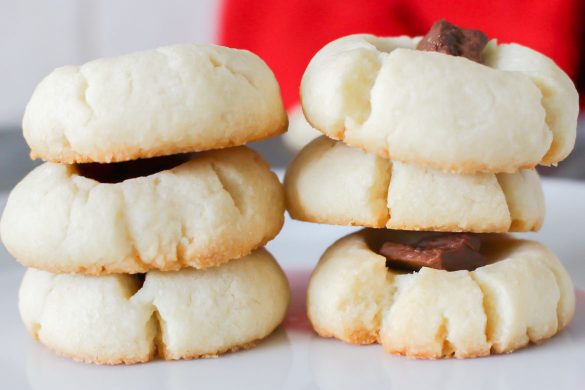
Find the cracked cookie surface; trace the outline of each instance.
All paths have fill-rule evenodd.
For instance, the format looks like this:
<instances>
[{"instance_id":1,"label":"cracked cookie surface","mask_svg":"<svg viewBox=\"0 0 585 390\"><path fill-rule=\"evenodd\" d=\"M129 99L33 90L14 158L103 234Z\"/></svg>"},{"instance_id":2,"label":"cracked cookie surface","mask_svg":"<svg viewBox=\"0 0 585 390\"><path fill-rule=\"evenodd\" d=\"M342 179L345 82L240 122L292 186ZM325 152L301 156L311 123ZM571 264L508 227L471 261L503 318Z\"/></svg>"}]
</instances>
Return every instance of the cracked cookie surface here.
<instances>
[{"instance_id":1,"label":"cracked cookie surface","mask_svg":"<svg viewBox=\"0 0 585 390\"><path fill-rule=\"evenodd\" d=\"M31 156L49 161L65 163L84 162L116 162L179 153L225 148L277 135L287 130L287 119L277 82L268 66L258 57L251 52L206 44L177 45L110 58L98 59L79 66L67 66L56 69L37 86L25 111L23 122L24 135L31 149Z\"/></svg>"},{"instance_id":2,"label":"cracked cookie surface","mask_svg":"<svg viewBox=\"0 0 585 390\"><path fill-rule=\"evenodd\" d=\"M545 211L544 198L538 175L535 170L521 170L513 174L501 173L458 174L387 160L322 136L305 147L289 166L285 179L285 189L288 210L293 218L310 222L408 230L488 232L535 231L542 225Z\"/></svg>"},{"instance_id":3,"label":"cracked cookie surface","mask_svg":"<svg viewBox=\"0 0 585 390\"><path fill-rule=\"evenodd\" d=\"M74 274L54 274L29 268L23 279L19 294L19 309L24 323L31 336L57 353L81 361L102 364L140 363L157 358L170 360L217 356L223 353L251 347L274 331L283 320L289 300L289 289L286 277L272 256L265 249L260 249L247 256L216 268L204 270L187 269L171 272L150 272L145 275L128 275L124 274L97 276Z\"/></svg>"},{"instance_id":4,"label":"cracked cookie surface","mask_svg":"<svg viewBox=\"0 0 585 390\"><path fill-rule=\"evenodd\" d=\"M311 125L330 137L389 159L455 172L469 173L482 172L514 172L521 168L531 168L538 164L553 165L565 158L574 147L578 112L578 94L570 78L549 58L531 49L515 44L497 44L493 39L483 51L484 64L480 64L464 58L440 53L415 50L420 38L400 37L378 37L371 35L351 35L329 43L315 55L304 74L301 85L301 98L304 113Z\"/></svg>"},{"instance_id":5,"label":"cracked cookie surface","mask_svg":"<svg viewBox=\"0 0 585 390\"><path fill-rule=\"evenodd\" d=\"M401 272L387 268L386 259L375 251L386 240L407 243L433 233L390 231L365 229L341 239L331 246L322 257L310 280L307 299L308 316L316 332L325 337L334 337L350 343L361 344L380 343L387 352L417 358L433 359L450 357L467 358L514 351L529 344L543 341L561 331L573 318L575 307L575 293L570 277L554 254L541 244L533 241L515 239L507 235L480 235L482 242L481 253L491 260L491 264L469 271L447 271L424 268L414 273Z\"/></svg>"},{"instance_id":6,"label":"cracked cookie surface","mask_svg":"<svg viewBox=\"0 0 585 390\"><path fill-rule=\"evenodd\" d=\"M284 222L284 197L282 187L276 176L257 153L245 147L238 147L195 154L190 160L168 170L115 183L102 183L80 175L75 166L52 163L45 163L31 172L11 192L0 222L0 235L9 252L24 265L52 272L82 272L91 274L114 273L141 273L152 269L175 270L185 266L204 268L215 266L248 254L276 236Z\"/></svg>"}]
</instances>

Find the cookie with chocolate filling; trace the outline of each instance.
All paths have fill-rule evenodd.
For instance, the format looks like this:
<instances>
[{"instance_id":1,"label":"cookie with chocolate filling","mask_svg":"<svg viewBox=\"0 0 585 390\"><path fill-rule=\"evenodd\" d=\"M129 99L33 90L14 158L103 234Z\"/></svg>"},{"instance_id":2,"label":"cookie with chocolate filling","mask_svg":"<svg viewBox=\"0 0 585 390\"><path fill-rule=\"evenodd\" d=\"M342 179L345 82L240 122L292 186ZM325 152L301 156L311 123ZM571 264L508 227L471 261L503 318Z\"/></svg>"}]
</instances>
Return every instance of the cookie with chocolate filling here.
<instances>
[{"instance_id":1,"label":"cookie with chocolate filling","mask_svg":"<svg viewBox=\"0 0 585 390\"><path fill-rule=\"evenodd\" d=\"M308 289L307 304L308 316L316 332L323 337L334 337L349 343L360 344L380 343L388 353L423 359L468 358L513 351L532 343L542 342L562 330L572 319L575 309L575 295L571 279L555 255L543 245L534 241L516 239L509 235L414 232L366 229L340 239L326 251L312 275Z\"/></svg>"},{"instance_id":2,"label":"cookie with chocolate filling","mask_svg":"<svg viewBox=\"0 0 585 390\"><path fill-rule=\"evenodd\" d=\"M538 164L553 165L564 159L574 147L579 106L577 91L571 80L550 58L529 48L516 44L498 44L479 31L463 29L440 20L425 37L381 37L365 34L343 37L326 45L312 59L303 76L301 86L301 98L304 114L312 126L332 138L392 160L459 173L494 172L514 172L521 168L531 168Z\"/></svg>"},{"instance_id":3,"label":"cookie with chocolate filling","mask_svg":"<svg viewBox=\"0 0 585 390\"><path fill-rule=\"evenodd\" d=\"M24 265L52 272L82 272L92 274L115 273L138 273L150 270L175 270L185 267L204 268L216 266L248 254L276 236L284 222L284 195L279 180L257 153L246 147L239 147L188 155L166 157L111 164L85 164L71 165L45 163L28 174L11 192L0 222L0 235L8 251Z\"/></svg>"}]
</instances>

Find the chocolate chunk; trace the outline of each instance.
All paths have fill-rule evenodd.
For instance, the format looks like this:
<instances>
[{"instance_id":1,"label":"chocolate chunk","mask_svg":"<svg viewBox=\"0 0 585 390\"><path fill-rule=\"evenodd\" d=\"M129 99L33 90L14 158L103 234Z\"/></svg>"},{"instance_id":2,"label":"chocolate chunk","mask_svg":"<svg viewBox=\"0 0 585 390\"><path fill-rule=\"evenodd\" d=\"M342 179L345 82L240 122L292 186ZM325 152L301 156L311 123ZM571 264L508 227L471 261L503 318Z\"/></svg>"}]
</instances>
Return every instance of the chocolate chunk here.
<instances>
[{"instance_id":1,"label":"chocolate chunk","mask_svg":"<svg viewBox=\"0 0 585 390\"><path fill-rule=\"evenodd\" d=\"M82 176L95 180L102 183L118 183L133 178L150 175L165 170L171 169L189 160L191 156L188 154L173 155L143 159L112 163L84 163L76 164L77 173Z\"/></svg>"},{"instance_id":2,"label":"chocolate chunk","mask_svg":"<svg viewBox=\"0 0 585 390\"><path fill-rule=\"evenodd\" d=\"M387 258L387 267L402 269L412 271L417 271L424 267L450 271L465 270L471 271L489 263L487 259L479 253L481 242L478 237L462 233L449 233L436 235L425 238L413 245L409 245L392 242L385 242L380 249L378 253Z\"/></svg>"},{"instance_id":3,"label":"chocolate chunk","mask_svg":"<svg viewBox=\"0 0 585 390\"><path fill-rule=\"evenodd\" d=\"M482 60L481 54L487 44L488 38L484 33L478 30L467 29L463 29L442 19L434 23L429 31L418 44L416 50L433 51L456 56L462 56L481 64Z\"/></svg>"}]
</instances>

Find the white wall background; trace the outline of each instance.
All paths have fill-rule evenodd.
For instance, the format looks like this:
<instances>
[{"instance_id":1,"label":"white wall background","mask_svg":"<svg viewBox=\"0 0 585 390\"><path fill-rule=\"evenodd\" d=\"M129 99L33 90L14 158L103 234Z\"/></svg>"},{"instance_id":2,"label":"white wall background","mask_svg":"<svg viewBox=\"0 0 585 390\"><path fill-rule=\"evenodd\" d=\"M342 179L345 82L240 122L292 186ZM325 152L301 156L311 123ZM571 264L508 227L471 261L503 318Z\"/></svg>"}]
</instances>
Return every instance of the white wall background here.
<instances>
[{"instance_id":1,"label":"white wall background","mask_svg":"<svg viewBox=\"0 0 585 390\"><path fill-rule=\"evenodd\" d=\"M132 51L146 49L173 43L196 42L214 42L216 37L217 17L220 0L44 0L0 0L0 130L18 127L25 106L36 84L55 67L70 64L79 64L98 57L117 55Z\"/></svg>"}]
</instances>

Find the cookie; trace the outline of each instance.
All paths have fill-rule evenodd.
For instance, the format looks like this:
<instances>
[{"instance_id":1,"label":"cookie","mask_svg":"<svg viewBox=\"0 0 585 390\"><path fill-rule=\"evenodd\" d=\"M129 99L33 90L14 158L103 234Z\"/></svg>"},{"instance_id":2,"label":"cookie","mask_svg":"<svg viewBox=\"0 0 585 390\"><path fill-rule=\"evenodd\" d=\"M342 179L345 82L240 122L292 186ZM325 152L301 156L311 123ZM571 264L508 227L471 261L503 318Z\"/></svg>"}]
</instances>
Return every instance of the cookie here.
<instances>
[{"instance_id":1,"label":"cookie","mask_svg":"<svg viewBox=\"0 0 585 390\"><path fill-rule=\"evenodd\" d=\"M207 44L187 44L163 47L113 58L98 59L79 66L69 66L58 68L42 80L35 90L26 108L23 121L24 135L31 149L31 157L62 163L87 162L114 162L187 152L217 149L239 145L277 135L287 130L287 117L283 105L278 84L272 72L262 60L251 52Z\"/></svg>"},{"instance_id":2,"label":"cookie","mask_svg":"<svg viewBox=\"0 0 585 390\"><path fill-rule=\"evenodd\" d=\"M516 239L507 235L474 235L481 240L480 253L491 263L473 270L449 271L426 268L410 273L387 267L387 258L377 253L383 242L388 241L404 244L427 238L434 233L366 229L340 239L326 251L312 275L308 289L307 305L309 318L316 332L323 337L334 337L350 343L359 344L380 343L387 352L415 358L433 359L450 357L467 358L514 351L529 344L544 341L565 328L575 314L575 296L573 286L569 276L554 254L538 242Z\"/></svg>"},{"instance_id":3,"label":"cookie","mask_svg":"<svg viewBox=\"0 0 585 390\"><path fill-rule=\"evenodd\" d=\"M215 268L205 270L185 269L173 272L150 272L145 275L117 275L91 276L79 274L54 274L29 268L23 279L19 294L19 308L23 322L31 335L56 353L81 361L102 364L138 363L158 358L173 360L216 356L223 353L251 347L271 333L283 320L289 300L289 290L286 277L272 256L265 249L260 249L245 257Z\"/></svg>"},{"instance_id":4,"label":"cookie","mask_svg":"<svg viewBox=\"0 0 585 390\"><path fill-rule=\"evenodd\" d=\"M318 223L412 230L487 232L536 231L542 226L545 210L543 193L536 170L521 170L513 174L497 173L456 174L388 160L322 136L305 147L288 167L284 183L288 210L293 218Z\"/></svg>"},{"instance_id":5,"label":"cookie","mask_svg":"<svg viewBox=\"0 0 585 390\"><path fill-rule=\"evenodd\" d=\"M0 235L9 252L24 265L52 272L82 272L91 274L114 273L139 273L154 269L169 271L188 266L200 269L215 266L248 254L276 236L284 222L284 197L281 184L258 154L244 146L195 154L188 161L170 169L113 183L101 182L81 175L79 171L88 172L102 180L112 179L103 172L119 175L121 168L111 168L111 164L73 165L46 163L36 168L17 185L9 196L0 224ZM150 160L119 164L134 167L139 171Z\"/></svg>"},{"instance_id":6,"label":"cookie","mask_svg":"<svg viewBox=\"0 0 585 390\"><path fill-rule=\"evenodd\" d=\"M319 51L311 61L302 79L301 96L304 113L311 125L330 137L389 159L460 173L491 172L514 172L521 168L531 168L538 164L553 165L565 158L574 147L578 110L578 94L570 78L549 58L538 52L517 44L498 44L493 39L483 51L483 63L478 63L463 57L415 49L421 38L399 37L378 37L371 35L352 35L331 42Z\"/></svg>"}]
</instances>

